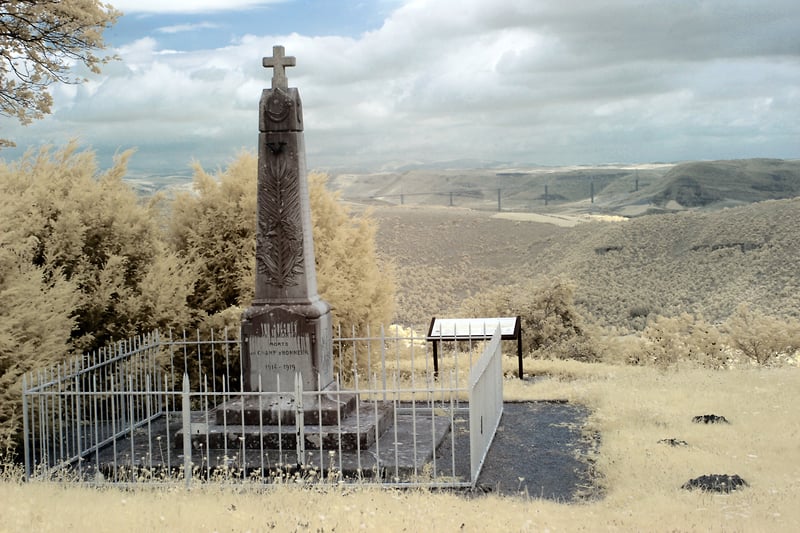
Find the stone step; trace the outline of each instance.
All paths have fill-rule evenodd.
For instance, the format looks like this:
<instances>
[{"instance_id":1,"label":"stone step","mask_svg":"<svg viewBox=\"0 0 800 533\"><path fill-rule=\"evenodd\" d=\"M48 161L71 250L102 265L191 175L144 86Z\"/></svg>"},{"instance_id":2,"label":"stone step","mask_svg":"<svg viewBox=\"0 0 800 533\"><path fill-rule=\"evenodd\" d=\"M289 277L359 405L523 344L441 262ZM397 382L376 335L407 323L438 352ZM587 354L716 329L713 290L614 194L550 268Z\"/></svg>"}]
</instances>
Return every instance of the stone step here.
<instances>
[{"instance_id":1,"label":"stone step","mask_svg":"<svg viewBox=\"0 0 800 533\"><path fill-rule=\"evenodd\" d=\"M297 428L294 422L285 425L269 424L241 424L241 416L237 423L216 424L214 418L202 412L192 413L191 432L192 445L194 449L205 448L215 450L226 449L241 449L243 441L245 449L286 450L296 450L297 438ZM322 424L304 423L304 441L306 450L336 450L340 449L350 451L369 448L391 424L391 405L382 403L366 402L359 402L348 416L344 417L340 424ZM175 434L174 445L177 449L182 446L183 431L179 430ZM304 418L310 416L310 412L304 412Z\"/></svg>"},{"instance_id":2,"label":"stone step","mask_svg":"<svg viewBox=\"0 0 800 533\"><path fill-rule=\"evenodd\" d=\"M242 424L254 426L265 425L294 424L297 411L297 406L293 395L277 396L273 394L261 397L253 396L240 397L225 402L212 410L212 417L217 425L229 425ZM322 393L303 394L304 424L311 424L337 425L339 421L348 417L355 409L358 398L357 393L329 390Z\"/></svg>"}]
</instances>

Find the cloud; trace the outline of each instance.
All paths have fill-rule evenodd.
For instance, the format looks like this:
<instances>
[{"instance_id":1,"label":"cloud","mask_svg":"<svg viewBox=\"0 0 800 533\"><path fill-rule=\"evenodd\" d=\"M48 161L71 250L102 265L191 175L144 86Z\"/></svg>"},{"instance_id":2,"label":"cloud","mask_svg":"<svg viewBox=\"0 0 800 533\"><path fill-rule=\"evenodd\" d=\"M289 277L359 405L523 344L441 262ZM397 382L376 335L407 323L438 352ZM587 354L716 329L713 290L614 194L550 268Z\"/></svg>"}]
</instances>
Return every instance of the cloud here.
<instances>
[{"instance_id":1,"label":"cloud","mask_svg":"<svg viewBox=\"0 0 800 533\"><path fill-rule=\"evenodd\" d=\"M290 85L299 87L304 103L307 148L310 166L379 165L391 161L472 158L555 164L629 162L747 157L800 157L800 45L795 33L800 24L800 2L777 0L675 0L671 2L628 0L588 3L575 0L410 0L391 12L379 27L355 36L293 32L233 35L226 45L210 49L182 49L172 40L168 51L156 35L131 42L117 50L123 61L106 66L103 76L84 86L55 88L56 114L12 137L19 143L68 138L76 132L100 151L139 146L133 165L158 166L171 159L173 167L184 167L193 157L210 166L224 163L243 147L256 148L258 102L262 89L269 87L270 71L261 67L261 60L278 43L297 58L297 66L288 70Z\"/></svg>"},{"instance_id":2,"label":"cloud","mask_svg":"<svg viewBox=\"0 0 800 533\"><path fill-rule=\"evenodd\" d=\"M157 13L161 14L170 13L208 13L226 11L244 10L266 5L285 2L289 0L166 0L112 0L111 4L125 14L142 13Z\"/></svg>"},{"instance_id":3,"label":"cloud","mask_svg":"<svg viewBox=\"0 0 800 533\"><path fill-rule=\"evenodd\" d=\"M206 29L214 29L220 27L217 24L209 22L201 22L199 23L190 23L166 26L160 27L156 29L156 33L173 34L196 31Z\"/></svg>"}]
</instances>

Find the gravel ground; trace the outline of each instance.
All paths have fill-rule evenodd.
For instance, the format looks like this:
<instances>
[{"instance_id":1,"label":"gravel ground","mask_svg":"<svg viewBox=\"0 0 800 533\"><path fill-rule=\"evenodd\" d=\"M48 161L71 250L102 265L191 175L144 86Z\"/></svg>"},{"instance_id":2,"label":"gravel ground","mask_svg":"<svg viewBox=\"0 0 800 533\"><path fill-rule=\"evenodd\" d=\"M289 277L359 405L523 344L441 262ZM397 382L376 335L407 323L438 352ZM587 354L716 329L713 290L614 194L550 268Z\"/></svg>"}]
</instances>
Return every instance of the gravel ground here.
<instances>
[{"instance_id":1,"label":"gravel ground","mask_svg":"<svg viewBox=\"0 0 800 533\"><path fill-rule=\"evenodd\" d=\"M589 412L586 408L562 402L533 402L505 403L503 417L479 477L478 487L483 491L511 495L522 495L560 501L575 501L597 495L591 480L591 465L586 458L591 449L596 443L584 437L581 429Z\"/></svg>"},{"instance_id":2,"label":"gravel ground","mask_svg":"<svg viewBox=\"0 0 800 533\"><path fill-rule=\"evenodd\" d=\"M598 496L591 478L592 467L588 458L597 441L585 437L581 430L589 413L586 408L564 402L544 401L506 402L500 424L483 465L474 494L494 493L504 495L527 496L551 500L571 502ZM156 467L169 460L174 468L182 464L181 449L165 445L166 439L159 437L174 433L180 422L173 419L172 429L168 431L163 417L150 424L149 431L136 429L134 445L127 437L104 449L97 460L104 465L131 463L131 457L148 458ZM436 452L440 473L447 476L455 466L455 475L463 479L469 479L469 445L467 416L458 415L454 421L454 438L445 437ZM248 455L257 454L258 450L249 450L245 462L254 465L260 464L258 458L251 459ZM89 461L86 468L92 470L94 461ZM390 452L391 448L388 444L383 447ZM454 457L455 465L449 464Z\"/></svg>"}]
</instances>

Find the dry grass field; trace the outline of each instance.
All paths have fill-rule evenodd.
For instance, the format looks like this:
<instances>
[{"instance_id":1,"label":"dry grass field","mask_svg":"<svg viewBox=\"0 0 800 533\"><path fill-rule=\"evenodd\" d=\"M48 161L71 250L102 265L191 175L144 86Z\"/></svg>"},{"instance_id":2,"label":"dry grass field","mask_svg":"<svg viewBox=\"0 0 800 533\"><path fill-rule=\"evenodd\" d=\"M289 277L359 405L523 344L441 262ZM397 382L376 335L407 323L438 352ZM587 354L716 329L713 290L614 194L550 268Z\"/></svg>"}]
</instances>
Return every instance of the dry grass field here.
<instances>
[{"instance_id":1,"label":"dry grass field","mask_svg":"<svg viewBox=\"0 0 800 533\"><path fill-rule=\"evenodd\" d=\"M542 378L526 381L509 378L504 385L505 400L568 400L591 409L585 433L600 436L600 445L588 460L595 470L598 497L582 503L566 504L526 497L371 489L357 486L200 486L188 491L181 487L101 488L17 482L9 472L0 484L0 531L578 531L800 531L800 370L795 366L757 367L741 364L732 369L715 371L681 363L669 369L526 359L525 370ZM723 317L734 301L750 298L756 305L771 302L786 315L798 299L796 228L800 202L789 200L721 211L719 215L690 213L622 222L562 224L546 217L496 217L492 212L443 207L373 207L379 250L396 264L398 283L398 323L423 327L432 317L458 313L462 301L495 284L515 285L538 276L569 275L577 282L576 302L584 312L608 310L613 322L624 322L631 305L642 303L656 311L670 312L682 301L692 310L710 309ZM684 490L682 484L704 474L738 474L750 485L727 495ZM691 417L706 414L724 415L731 424L694 424ZM596 252L604 247L622 247L617 255ZM688 444L674 447L658 441L673 438ZM517 361L507 357L505 370L513 374ZM616 302L604 309L598 301ZM688 287L677 286L694 279Z\"/></svg>"},{"instance_id":2,"label":"dry grass field","mask_svg":"<svg viewBox=\"0 0 800 533\"><path fill-rule=\"evenodd\" d=\"M487 531L800 531L800 415L800 372L795 368L759 368L725 371L687 369L665 372L650 368L526 360L526 371L550 377L530 383L509 378L504 387L507 400L566 399L584 404L592 410L586 432L599 432L602 441L593 460L604 496L584 504L562 504L533 498L371 489L348 486L280 486L259 490L237 486L206 486L187 491L180 486L122 490L111 487L97 489L70 485L0 483L1 531ZM680 489L691 478L711 473L740 475L750 486L726 495ZM692 416L711 413L726 416L730 425L692 424ZM685 440L688 446L673 447L657 442L668 437ZM516 362L507 358L508 371Z\"/></svg>"}]
</instances>

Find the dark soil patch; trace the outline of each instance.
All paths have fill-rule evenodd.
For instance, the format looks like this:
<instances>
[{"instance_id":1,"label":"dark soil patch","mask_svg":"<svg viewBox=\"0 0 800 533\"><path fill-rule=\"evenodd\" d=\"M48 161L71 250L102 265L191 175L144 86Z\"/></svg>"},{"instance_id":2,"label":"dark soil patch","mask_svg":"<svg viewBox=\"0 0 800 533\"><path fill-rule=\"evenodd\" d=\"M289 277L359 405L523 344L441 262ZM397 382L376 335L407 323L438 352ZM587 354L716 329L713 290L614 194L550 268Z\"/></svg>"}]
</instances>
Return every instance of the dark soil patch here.
<instances>
[{"instance_id":1,"label":"dark soil patch","mask_svg":"<svg viewBox=\"0 0 800 533\"><path fill-rule=\"evenodd\" d=\"M595 497L599 495L592 476L593 470L589 457L589 452L599 444L599 435L587 439L581 430L589 413L587 408L562 402L540 402L505 403L503 416L493 443L488 453L478 481L479 487L484 491L509 495L526 495L546 499L569 502Z\"/></svg>"},{"instance_id":2,"label":"dark soil patch","mask_svg":"<svg viewBox=\"0 0 800 533\"><path fill-rule=\"evenodd\" d=\"M666 444L670 446L676 447L683 446L688 446L688 443L686 441L674 438L665 438L667 439L662 439L657 442L661 444Z\"/></svg>"},{"instance_id":3,"label":"dark soil patch","mask_svg":"<svg viewBox=\"0 0 800 533\"><path fill-rule=\"evenodd\" d=\"M702 415L694 416L692 420L693 423L718 424L731 424L724 416L712 414L706 414Z\"/></svg>"},{"instance_id":4,"label":"dark soil patch","mask_svg":"<svg viewBox=\"0 0 800 533\"><path fill-rule=\"evenodd\" d=\"M685 483L682 488L687 490L698 489L709 492L726 493L748 486L748 483L738 475L716 474L708 474L692 479Z\"/></svg>"}]
</instances>

